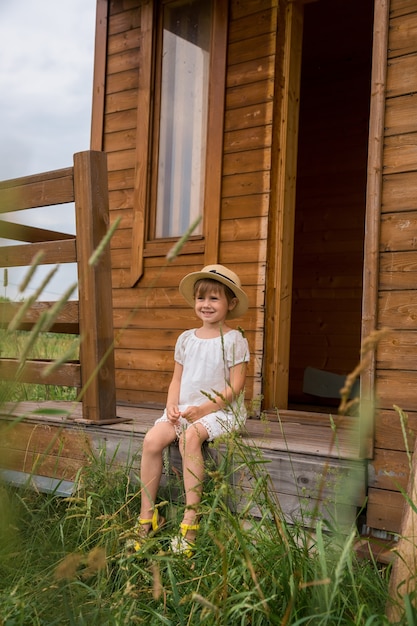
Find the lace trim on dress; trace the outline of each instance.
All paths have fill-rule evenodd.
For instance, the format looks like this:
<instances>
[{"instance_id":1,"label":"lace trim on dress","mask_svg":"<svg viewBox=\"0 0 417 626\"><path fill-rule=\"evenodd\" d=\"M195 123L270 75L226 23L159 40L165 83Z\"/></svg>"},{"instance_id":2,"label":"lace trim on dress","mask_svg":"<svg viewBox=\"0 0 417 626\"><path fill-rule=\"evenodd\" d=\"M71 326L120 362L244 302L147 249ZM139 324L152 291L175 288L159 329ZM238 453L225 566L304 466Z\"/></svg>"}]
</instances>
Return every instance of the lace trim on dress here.
<instances>
[{"instance_id":1,"label":"lace trim on dress","mask_svg":"<svg viewBox=\"0 0 417 626\"><path fill-rule=\"evenodd\" d=\"M204 428L207 430L208 436L208 441L212 441L213 440L215 435L214 434L211 425L212 427L210 420L206 420L205 417L202 418L198 421L203 424Z\"/></svg>"}]
</instances>

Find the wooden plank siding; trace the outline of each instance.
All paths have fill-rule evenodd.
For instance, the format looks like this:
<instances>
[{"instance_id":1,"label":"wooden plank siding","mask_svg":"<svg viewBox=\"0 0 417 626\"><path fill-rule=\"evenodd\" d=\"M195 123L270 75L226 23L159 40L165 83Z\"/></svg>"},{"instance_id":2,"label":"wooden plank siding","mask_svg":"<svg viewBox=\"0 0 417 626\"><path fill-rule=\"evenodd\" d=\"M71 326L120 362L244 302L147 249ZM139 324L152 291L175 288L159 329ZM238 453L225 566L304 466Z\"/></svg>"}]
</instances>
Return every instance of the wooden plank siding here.
<instances>
[{"instance_id":1,"label":"wooden plank siding","mask_svg":"<svg viewBox=\"0 0 417 626\"><path fill-rule=\"evenodd\" d=\"M168 265L165 257L167 249L165 243L152 242L152 247L144 247L142 276L135 286L131 287L132 239L135 226L134 190L136 171L141 154L136 154L138 93L142 59L142 19L141 0L126 2L117 0L109 4L107 31L107 65L106 69L103 147L108 156L109 197L111 222L121 217L121 223L111 242L117 397L118 401L134 404L163 405L173 367L173 350L178 333L196 324L193 313L178 292L178 285L183 274L200 269L205 263L204 248L185 247L182 254ZM263 344L263 314L270 179L275 56L275 36L277 25L277 0L249 1L242 7L239 0L230 3L221 189L217 258L212 261L228 265L239 274L250 301L250 309L245 318L237 321L246 331L252 354L247 385L248 400L260 394Z\"/></svg>"},{"instance_id":2,"label":"wooden plank siding","mask_svg":"<svg viewBox=\"0 0 417 626\"><path fill-rule=\"evenodd\" d=\"M78 428L65 428L53 423L28 423L22 422L12 426L9 421L0 421L1 443L1 469L10 470L62 480L69 480L74 481L80 469L88 463L88 457L91 451L91 440L86 432Z\"/></svg>"},{"instance_id":3,"label":"wooden plank siding","mask_svg":"<svg viewBox=\"0 0 417 626\"><path fill-rule=\"evenodd\" d=\"M383 164L378 303L378 327L389 329L378 345L376 356L376 393L378 405L375 426L375 455L369 466L369 498L367 520L369 526L399 533L404 499L399 490L406 489L410 468L410 460L407 450L412 451L417 430L417 361L416 356L417 334L417 247L416 243L417 205L417 0L391 0L390 11ZM406 412L407 418L402 420L394 404Z\"/></svg>"}]
</instances>

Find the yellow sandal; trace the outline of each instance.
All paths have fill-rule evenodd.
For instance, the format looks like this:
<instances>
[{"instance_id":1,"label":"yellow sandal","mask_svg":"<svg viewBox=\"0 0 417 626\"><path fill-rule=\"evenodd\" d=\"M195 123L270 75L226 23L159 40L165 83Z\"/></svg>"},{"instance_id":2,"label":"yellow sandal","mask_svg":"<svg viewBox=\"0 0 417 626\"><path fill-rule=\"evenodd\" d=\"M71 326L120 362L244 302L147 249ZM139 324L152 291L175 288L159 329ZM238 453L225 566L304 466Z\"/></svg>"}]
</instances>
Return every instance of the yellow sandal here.
<instances>
[{"instance_id":1,"label":"yellow sandal","mask_svg":"<svg viewBox=\"0 0 417 626\"><path fill-rule=\"evenodd\" d=\"M171 551L178 554L182 554L188 558L192 557L195 552L195 541L185 538L189 530L198 531L200 527L200 524L192 524L180 523L180 535L172 539L171 544Z\"/></svg>"},{"instance_id":2,"label":"yellow sandal","mask_svg":"<svg viewBox=\"0 0 417 626\"><path fill-rule=\"evenodd\" d=\"M166 504L166 502L162 502L154 507L152 518L146 519L138 519L135 525L129 534L133 534L137 537L128 539L126 543L126 548L131 552L139 552L143 547L147 539L154 535L162 528L166 521L165 518L159 515L158 508ZM147 532L141 527L149 524L151 526Z\"/></svg>"}]
</instances>

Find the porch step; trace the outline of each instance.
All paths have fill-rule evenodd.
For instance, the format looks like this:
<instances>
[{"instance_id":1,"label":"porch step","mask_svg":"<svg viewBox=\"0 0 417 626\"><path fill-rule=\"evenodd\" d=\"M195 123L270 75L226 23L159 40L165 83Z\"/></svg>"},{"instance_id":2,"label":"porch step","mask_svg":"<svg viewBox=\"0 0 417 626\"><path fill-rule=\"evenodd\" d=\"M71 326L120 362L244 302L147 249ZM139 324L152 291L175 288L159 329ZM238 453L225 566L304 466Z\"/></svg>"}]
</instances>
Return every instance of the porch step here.
<instances>
[{"instance_id":1,"label":"porch step","mask_svg":"<svg viewBox=\"0 0 417 626\"><path fill-rule=\"evenodd\" d=\"M70 497L73 493L76 484L72 481L31 474L25 472L13 470L4 470L0 469L0 479L6 483L16 487L26 487L42 493L52 493L55 495L62 497Z\"/></svg>"}]
</instances>

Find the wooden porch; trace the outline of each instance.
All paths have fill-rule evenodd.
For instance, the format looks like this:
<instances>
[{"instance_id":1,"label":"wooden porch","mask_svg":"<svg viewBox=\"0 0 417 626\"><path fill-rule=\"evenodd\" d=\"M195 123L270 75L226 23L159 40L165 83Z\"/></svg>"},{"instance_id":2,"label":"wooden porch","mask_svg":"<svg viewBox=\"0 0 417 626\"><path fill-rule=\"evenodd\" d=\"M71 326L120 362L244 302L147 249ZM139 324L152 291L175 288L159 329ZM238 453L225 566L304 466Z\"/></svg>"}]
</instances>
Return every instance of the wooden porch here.
<instances>
[{"instance_id":1,"label":"wooden porch","mask_svg":"<svg viewBox=\"0 0 417 626\"><path fill-rule=\"evenodd\" d=\"M334 418L334 428L330 428L330 416L314 413L314 420L305 413L294 411L284 411L273 420L249 419L242 433L241 442L253 455L258 455L270 479L271 493L288 521L309 522L313 511L333 522L337 519L341 524L352 523L360 508L364 506L366 493L366 463L359 458L357 422L354 418ZM117 423L97 425L84 419L82 403L52 402L35 403L25 402L13 407L3 408L1 416L0 458L4 477L15 485L31 481L35 487L68 496L72 491L77 474L82 467L91 461L91 454L105 451L106 457L113 465L129 468L133 480L138 477L142 439L160 413L160 409L117 405ZM244 507L254 483L248 469L238 469L233 475L233 484L238 508ZM181 463L178 447L174 445L169 450L170 466L181 472ZM226 451L224 443L209 452L215 455ZM254 516L259 515L261 511L253 510ZM241 466L236 457L236 467Z\"/></svg>"}]
</instances>

